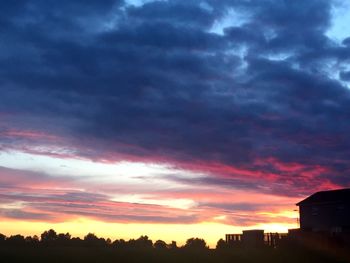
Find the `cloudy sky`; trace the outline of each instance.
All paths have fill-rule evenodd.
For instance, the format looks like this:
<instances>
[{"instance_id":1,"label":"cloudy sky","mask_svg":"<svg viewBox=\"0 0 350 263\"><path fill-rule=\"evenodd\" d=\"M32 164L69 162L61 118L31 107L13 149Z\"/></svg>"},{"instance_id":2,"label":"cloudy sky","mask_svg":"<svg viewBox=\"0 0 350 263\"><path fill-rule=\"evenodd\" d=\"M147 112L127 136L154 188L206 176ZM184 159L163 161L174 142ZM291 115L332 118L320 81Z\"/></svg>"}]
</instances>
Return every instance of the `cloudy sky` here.
<instances>
[{"instance_id":1,"label":"cloudy sky","mask_svg":"<svg viewBox=\"0 0 350 263\"><path fill-rule=\"evenodd\" d=\"M146 234L155 239L184 241L187 237L200 236L213 244L226 233L235 232L248 228L262 228L268 231L283 231L296 226L295 202L316 191L350 186L350 29L350 2L330 0L163 0L84 0L18 0L0 2L0 137L0 233L36 234L50 227L77 235L89 232L116 238L131 238Z\"/></svg>"}]
</instances>

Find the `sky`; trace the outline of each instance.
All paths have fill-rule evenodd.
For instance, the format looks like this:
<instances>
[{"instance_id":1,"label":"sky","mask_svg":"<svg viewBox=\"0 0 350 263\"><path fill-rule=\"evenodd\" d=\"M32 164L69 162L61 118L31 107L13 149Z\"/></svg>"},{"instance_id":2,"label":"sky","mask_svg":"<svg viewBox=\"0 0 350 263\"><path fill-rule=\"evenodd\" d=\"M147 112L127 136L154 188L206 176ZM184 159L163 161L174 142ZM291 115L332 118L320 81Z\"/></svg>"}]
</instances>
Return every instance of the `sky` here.
<instances>
[{"instance_id":1,"label":"sky","mask_svg":"<svg viewBox=\"0 0 350 263\"><path fill-rule=\"evenodd\" d=\"M350 29L350 1L326 0L223 0L219 1L179 0L74 0L18 0L0 2L0 168L0 233L9 235L17 233L28 235L39 234L50 228L77 236L92 232L100 236L127 239L147 235L154 240L177 241L181 245L189 237L202 237L212 246L227 233L239 233L244 229L262 229L281 232L298 227L296 203L316 191L350 187Z\"/></svg>"}]
</instances>

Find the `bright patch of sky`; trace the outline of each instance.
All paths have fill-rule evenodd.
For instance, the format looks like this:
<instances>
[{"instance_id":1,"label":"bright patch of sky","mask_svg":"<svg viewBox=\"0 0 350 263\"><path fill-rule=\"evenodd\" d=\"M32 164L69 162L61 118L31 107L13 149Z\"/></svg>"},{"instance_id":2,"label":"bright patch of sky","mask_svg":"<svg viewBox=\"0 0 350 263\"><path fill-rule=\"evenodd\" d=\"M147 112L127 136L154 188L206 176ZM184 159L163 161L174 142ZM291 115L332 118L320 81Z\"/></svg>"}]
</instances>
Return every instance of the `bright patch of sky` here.
<instances>
[{"instance_id":1,"label":"bright patch of sky","mask_svg":"<svg viewBox=\"0 0 350 263\"><path fill-rule=\"evenodd\" d=\"M132 195L118 195L114 196L111 200L113 201L120 202L125 202L143 204L149 204L166 206L172 208L185 209L189 209L195 206L196 204L193 200L187 199L163 199L161 200L155 196L149 195L134 194Z\"/></svg>"},{"instance_id":2,"label":"bright patch of sky","mask_svg":"<svg viewBox=\"0 0 350 263\"><path fill-rule=\"evenodd\" d=\"M248 47L245 45L241 45L236 47L235 48L228 51L225 53L229 56L239 56L239 57L241 60L240 66L238 68L237 67L233 73L236 77L244 77L248 64L245 58L247 55L248 51Z\"/></svg>"},{"instance_id":3,"label":"bright patch of sky","mask_svg":"<svg viewBox=\"0 0 350 263\"><path fill-rule=\"evenodd\" d=\"M348 72L350 72L350 65L343 64L341 67L341 71ZM350 89L350 81L345 81L340 79L339 76L340 73L338 73L338 77L341 83L345 86Z\"/></svg>"},{"instance_id":4,"label":"bright patch of sky","mask_svg":"<svg viewBox=\"0 0 350 263\"><path fill-rule=\"evenodd\" d=\"M184 198L170 198L160 199L151 194L143 194L137 193L140 190L152 187L153 191L173 188L180 189L185 189L191 187L180 183L172 182L169 184L168 176L192 178L200 177L202 175L188 171L181 170L173 168L167 165L131 162L105 163L94 162L87 160L74 159L64 158L64 159L47 156L29 154L21 152L0 152L0 166L12 169L44 173L51 176L70 176L79 178L80 181L101 184L99 183L119 186L128 185L130 191L136 193L132 194L120 194L111 196L111 201L144 204L150 204L163 206L180 209L190 209L196 205L195 201ZM12 208L12 204L6 204L6 208L10 205Z\"/></svg>"},{"instance_id":5,"label":"bright patch of sky","mask_svg":"<svg viewBox=\"0 0 350 263\"><path fill-rule=\"evenodd\" d=\"M166 1L168 0L155 0L157 1L153 0L126 0L125 3L126 1L127 5L140 6L141 6L145 4L151 2L155 2Z\"/></svg>"},{"instance_id":6,"label":"bright patch of sky","mask_svg":"<svg viewBox=\"0 0 350 263\"><path fill-rule=\"evenodd\" d=\"M249 18L246 13L240 12L231 8L227 12L223 17L216 21L214 23L212 27L209 31L209 32L218 34L223 35L224 33L224 29L228 27L238 27L246 23L249 19Z\"/></svg>"},{"instance_id":7,"label":"bright patch of sky","mask_svg":"<svg viewBox=\"0 0 350 263\"><path fill-rule=\"evenodd\" d=\"M282 61L294 55L292 52L290 53L282 53L270 54L266 56L265 57L270 60L275 61Z\"/></svg>"},{"instance_id":8,"label":"bright patch of sky","mask_svg":"<svg viewBox=\"0 0 350 263\"><path fill-rule=\"evenodd\" d=\"M59 158L41 155L36 155L14 151L12 152L0 152L0 165L7 168L31 171L43 173L54 176L75 176L93 181L95 179L99 182L106 181L112 183L136 183L142 181L144 184L148 178L156 180L160 184L170 184L166 182L166 177L170 175L176 175L178 178L184 175L188 178L193 178L200 177L201 175L193 172L176 169L164 164L156 164L132 162L125 162L109 163L95 162L87 160L68 158ZM172 187L176 187L176 183L172 183Z\"/></svg>"},{"instance_id":9,"label":"bright patch of sky","mask_svg":"<svg viewBox=\"0 0 350 263\"><path fill-rule=\"evenodd\" d=\"M209 5L209 4L205 2L201 2L200 5L201 8L210 12L214 11L213 10L213 7Z\"/></svg>"},{"instance_id":10,"label":"bright patch of sky","mask_svg":"<svg viewBox=\"0 0 350 263\"><path fill-rule=\"evenodd\" d=\"M349 27L350 23L350 0L345 0L347 1L338 1L334 6L332 12L332 17L331 26L327 32L326 35L331 38L338 42L342 42L345 38L350 37L350 31Z\"/></svg>"},{"instance_id":11,"label":"bright patch of sky","mask_svg":"<svg viewBox=\"0 0 350 263\"><path fill-rule=\"evenodd\" d=\"M120 21L120 14L117 13L119 12L111 12L112 14L114 13L114 15L112 15L107 19L104 20L98 28L99 30L96 32L100 32L113 30L117 28ZM145 4L152 2L163 2L168 0L125 0L125 6L122 7L121 10L125 10L125 7L133 6L136 7L140 7L144 5Z\"/></svg>"},{"instance_id":12,"label":"bright patch of sky","mask_svg":"<svg viewBox=\"0 0 350 263\"><path fill-rule=\"evenodd\" d=\"M22 209L24 207L25 203L20 201L16 202L8 203L0 203L0 209Z\"/></svg>"},{"instance_id":13,"label":"bright patch of sky","mask_svg":"<svg viewBox=\"0 0 350 263\"><path fill-rule=\"evenodd\" d=\"M279 223L262 223L252 227L243 228L246 230L253 229L263 229L268 230L265 232L278 233L287 233L289 229L297 228L296 223L288 223L290 224L284 223L285 224Z\"/></svg>"}]
</instances>

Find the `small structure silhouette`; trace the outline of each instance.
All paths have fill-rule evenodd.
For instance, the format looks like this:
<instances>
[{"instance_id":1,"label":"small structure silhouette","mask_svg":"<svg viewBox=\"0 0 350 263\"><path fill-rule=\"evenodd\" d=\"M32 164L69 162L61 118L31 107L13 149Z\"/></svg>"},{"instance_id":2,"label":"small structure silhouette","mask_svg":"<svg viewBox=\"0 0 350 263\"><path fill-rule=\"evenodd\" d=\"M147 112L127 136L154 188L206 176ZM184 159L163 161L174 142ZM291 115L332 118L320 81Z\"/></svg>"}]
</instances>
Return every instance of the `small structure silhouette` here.
<instances>
[{"instance_id":1,"label":"small structure silhouette","mask_svg":"<svg viewBox=\"0 0 350 263\"><path fill-rule=\"evenodd\" d=\"M264 233L264 230L245 230L240 234L226 234L225 239L226 243L230 246L235 247L239 247L239 246L243 247L256 248L262 247L264 246L277 247L281 240L288 236L287 235L286 233Z\"/></svg>"},{"instance_id":2,"label":"small structure silhouette","mask_svg":"<svg viewBox=\"0 0 350 263\"><path fill-rule=\"evenodd\" d=\"M253 247L259 247L263 245L264 243L264 230L245 230L244 232L243 230L242 241L244 246Z\"/></svg>"}]
</instances>

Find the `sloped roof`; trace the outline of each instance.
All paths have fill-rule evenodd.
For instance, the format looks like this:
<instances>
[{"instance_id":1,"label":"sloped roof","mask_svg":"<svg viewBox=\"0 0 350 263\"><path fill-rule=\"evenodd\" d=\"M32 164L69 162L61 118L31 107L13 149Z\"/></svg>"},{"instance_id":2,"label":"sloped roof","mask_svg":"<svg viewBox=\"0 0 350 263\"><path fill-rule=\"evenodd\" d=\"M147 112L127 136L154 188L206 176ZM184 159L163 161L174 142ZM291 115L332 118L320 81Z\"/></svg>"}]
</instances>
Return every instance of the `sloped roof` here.
<instances>
[{"instance_id":1,"label":"sloped roof","mask_svg":"<svg viewBox=\"0 0 350 263\"><path fill-rule=\"evenodd\" d=\"M336 190L324 191L317 192L296 204L298 206L308 204L328 203L339 202L350 202L350 188L346 189L340 189Z\"/></svg>"}]
</instances>

